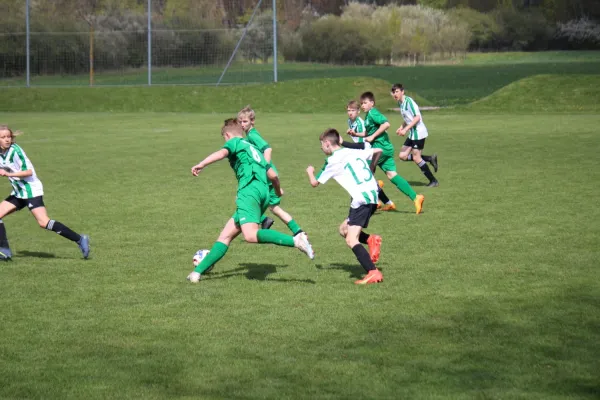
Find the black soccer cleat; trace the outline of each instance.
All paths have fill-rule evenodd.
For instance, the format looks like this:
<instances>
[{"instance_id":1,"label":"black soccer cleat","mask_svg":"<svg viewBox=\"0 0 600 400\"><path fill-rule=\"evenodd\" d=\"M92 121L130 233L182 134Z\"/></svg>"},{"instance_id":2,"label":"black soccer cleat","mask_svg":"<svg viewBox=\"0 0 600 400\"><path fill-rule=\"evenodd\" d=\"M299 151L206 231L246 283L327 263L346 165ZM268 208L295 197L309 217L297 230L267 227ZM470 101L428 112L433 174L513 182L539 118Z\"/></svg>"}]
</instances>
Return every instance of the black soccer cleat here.
<instances>
[{"instance_id":1,"label":"black soccer cleat","mask_svg":"<svg viewBox=\"0 0 600 400\"><path fill-rule=\"evenodd\" d=\"M273 224L274 224L274 220L268 217L266 217L263 221L261 225L261 229L270 229Z\"/></svg>"},{"instance_id":2,"label":"black soccer cleat","mask_svg":"<svg viewBox=\"0 0 600 400\"><path fill-rule=\"evenodd\" d=\"M431 181L427 186L428 187L438 187L439 185L439 183L436 179L435 181Z\"/></svg>"},{"instance_id":3,"label":"black soccer cleat","mask_svg":"<svg viewBox=\"0 0 600 400\"><path fill-rule=\"evenodd\" d=\"M431 161L430 162L434 169L434 172L437 172L438 170L438 159L437 154L433 154L431 157Z\"/></svg>"}]
</instances>

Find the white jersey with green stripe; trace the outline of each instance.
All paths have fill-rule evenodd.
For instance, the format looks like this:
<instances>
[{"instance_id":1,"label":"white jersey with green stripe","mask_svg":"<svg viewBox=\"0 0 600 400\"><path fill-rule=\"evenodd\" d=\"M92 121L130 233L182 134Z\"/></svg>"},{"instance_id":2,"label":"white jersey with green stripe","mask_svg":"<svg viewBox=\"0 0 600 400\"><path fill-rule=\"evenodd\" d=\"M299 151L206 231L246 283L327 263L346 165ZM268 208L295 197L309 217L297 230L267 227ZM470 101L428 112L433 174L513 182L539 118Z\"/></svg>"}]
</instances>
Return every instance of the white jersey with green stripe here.
<instances>
[{"instance_id":1,"label":"white jersey with green stripe","mask_svg":"<svg viewBox=\"0 0 600 400\"><path fill-rule=\"evenodd\" d=\"M332 153L326 160L325 164L316 177L319 183L324 184L331 178L335 179L352 197L351 208L357 208L362 205L369 204L377 204L378 200L377 187L377 182L370 169L368 160L372 158L373 152L371 148L363 150L340 148Z\"/></svg>"},{"instance_id":2,"label":"white jersey with green stripe","mask_svg":"<svg viewBox=\"0 0 600 400\"><path fill-rule=\"evenodd\" d=\"M41 196L43 195L43 186L41 182L37 177L33 166L21 147L16 144L12 144L7 151L0 155L0 168L1 168L8 172L13 172L31 170L33 175L21 178L8 177L13 188L11 194L18 198L25 199Z\"/></svg>"},{"instance_id":3,"label":"white jersey with green stripe","mask_svg":"<svg viewBox=\"0 0 600 400\"><path fill-rule=\"evenodd\" d=\"M399 104L401 111L402 116L406 124L410 124L415 117L415 116L419 115L421 118L419 122L407 132L409 139L416 140L420 140L425 138L429 135L426 127L423 121L423 118L417 105L412 98L408 96L404 96L404 101Z\"/></svg>"},{"instance_id":4,"label":"white jersey with green stripe","mask_svg":"<svg viewBox=\"0 0 600 400\"><path fill-rule=\"evenodd\" d=\"M350 129L357 133L363 133L365 132L365 128L364 121L361 117L357 117L353 122L351 119L348 119L348 123L349 129ZM360 143L364 142L364 137L361 137L351 136L352 140L356 143ZM369 145L370 147L370 142Z\"/></svg>"}]
</instances>

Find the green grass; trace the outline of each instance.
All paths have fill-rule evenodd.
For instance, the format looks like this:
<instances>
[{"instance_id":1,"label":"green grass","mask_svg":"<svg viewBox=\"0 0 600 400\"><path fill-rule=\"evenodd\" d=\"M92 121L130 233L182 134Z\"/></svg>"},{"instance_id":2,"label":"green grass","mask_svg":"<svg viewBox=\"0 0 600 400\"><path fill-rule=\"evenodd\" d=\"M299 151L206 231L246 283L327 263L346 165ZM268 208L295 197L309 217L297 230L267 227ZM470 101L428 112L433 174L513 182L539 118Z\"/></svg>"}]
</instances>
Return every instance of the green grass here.
<instances>
[{"instance_id":1,"label":"green grass","mask_svg":"<svg viewBox=\"0 0 600 400\"><path fill-rule=\"evenodd\" d=\"M568 75L564 76L554 75L540 75L517 81L501 89L489 96L471 104L466 108L480 112L485 111L492 112L496 110L531 113L532 112L600 112L600 75Z\"/></svg>"},{"instance_id":2,"label":"green grass","mask_svg":"<svg viewBox=\"0 0 600 400\"><path fill-rule=\"evenodd\" d=\"M541 52L526 52L468 53L461 63L467 65L496 64L500 64L507 63L511 64L526 63L538 63L549 62L553 63L566 62L570 63L575 62L600 62L600 51L545 51Z\"/></svg>"},{"instance_id":3,"label":"green grass","mask_svg":"<svg viewBox=\"0 0 600 400\"><path fill-rule=\"evenodd\" d=\"M286 193L282 204L309 234L318 255L313 263L293 249L233 242L229 253L198 286L185 283L194 251L210 247L234 208L235 182L227 162L207 168L199 178L192 178L188 168L223 144L217 131L225 114L4 113L0 119L27 132L19 139L45 185L45 201L51 217L92 236L92 259L83 262L75 245L38 227L26 210L4 218L15 260L0 267L0 398L90 399L119 398L283 399L302 398L341 399L597 399L600 394L600 249L600 212L594 201L599 197L600 163L598 156L600 115L593 115L431 114L424 115L431 134L425 150L440 154L439 188L425 189L423 176L413 163L399 163L399 172L427 197L424 215L414 216L412 204L387 182L385 189L399 207L397 212L375 215L368 230L384 236L381 266L386 281L364 288L352 284L361 271L336 229L347 213L348 197L334 182L313 190L304 176L305 165L323 163L316 136L326 126L344 127L345 117L342 109L337 114L259 114L258 128L271 143ZM564 155L565 134L579 151L575 162ZM400 123L398 116L390 116L394 127ZM272 228L287 231L278 221Z\"/></svg>"},{"instance_id":4,"label":"green grass","mask_svg":"<svg viewBox=\"0 0 600 400\"><path fill-rule=\"evenodd\" d=\"M335 79L310 79L270 84L218 87L176 86L144 87L54 88L9 88L4 90L5 96L0 97L0 109L7 111L42 111L53 112L57 111L90 112L138 112L145 111L176 112L235 113L250 102L254 107L265 112L344 112L347 101L359 98L362 92L369 90L376 94L378 107L384 109L397 106L389 94L390 85L385 81L379 79L356 77ZM428 101L411 92L421 105L429 105Z\"/></svg>"},{"instance_id":5,"label":"green grass","mask_svg":"<svg viewBox=\"0 0 600 400\"><path fill-rule=\"evenodd\" d=\"M419 94L434 105L443 106L466 104L482 98L513 82L530 76L542 74L598 74L600 70L599 52L591 52L589 58L582 57L571 59L561 53L556 56L539 57L537 61L525 62L516 61L508 63L496 57L497 62L480 62L475 65L445 65L406 67L387 67L381 66L349 67L317 64L284 63L279 66L279 81L286 81L304 79L371 77L384 80L389 83L400 82L412 91ZM186 68L156 69L153 80L154 84L195 84L214 85L222 71L220 68L206 68ZM224 83L267 82L272 81L272 72L269 65L256 65L235 68L225 76ZM146 70L99 73L96 77L96 85L144 85L147 81ZM69 85L88 85L87 75L73 76L41 76L32 78L32 85L44 86ZM24 86L23 79L0 80L0 85L9 86ZM206 90L200 87L196 91Z\"/></svg>"}]
</instances>

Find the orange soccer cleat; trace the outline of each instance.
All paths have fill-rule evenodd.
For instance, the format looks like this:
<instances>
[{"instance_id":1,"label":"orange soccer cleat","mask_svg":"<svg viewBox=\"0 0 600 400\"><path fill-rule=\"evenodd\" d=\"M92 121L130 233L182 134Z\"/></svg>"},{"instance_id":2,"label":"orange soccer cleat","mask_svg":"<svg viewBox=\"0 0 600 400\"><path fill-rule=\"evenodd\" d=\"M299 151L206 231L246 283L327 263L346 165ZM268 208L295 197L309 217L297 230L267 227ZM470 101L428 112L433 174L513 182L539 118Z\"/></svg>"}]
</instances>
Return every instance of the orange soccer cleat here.
<instances>
[{"instance_id":1,"label":"orange soccer cleat","mask_svg":"<svg viewBox=\"0 0 600 400\"><path fill-rule=\"evenodd\" d=\"M416 210L416 214L420 214L422 211L424 200L424 196L419 194L420 195L417 195L414 201L415 206Z\"/></svg>"},{"instance_id":2,"label":"orange soccer cleat","mask_svg":"<svg viewBox=\"0 0 600 400\"><path fill-rule=\"evenodd\" d=\"M359 285L363 285L375 283L382 282L383 278L381 272L377 269L369 271L369 272L365 277L359 280L355 281L355 284Z\"/></svg>"}]
</instances>

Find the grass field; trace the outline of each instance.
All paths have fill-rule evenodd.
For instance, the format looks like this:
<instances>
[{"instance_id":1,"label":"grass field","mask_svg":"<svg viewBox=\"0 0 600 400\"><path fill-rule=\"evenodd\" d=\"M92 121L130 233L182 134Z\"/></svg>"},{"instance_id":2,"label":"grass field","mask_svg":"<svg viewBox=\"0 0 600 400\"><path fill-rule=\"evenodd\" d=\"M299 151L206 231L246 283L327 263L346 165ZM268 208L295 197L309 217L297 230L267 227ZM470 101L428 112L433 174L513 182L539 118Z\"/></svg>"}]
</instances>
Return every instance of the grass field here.
<instances>
[{"instance_id":1,"label":"grass field","mask_svg":"<svg viewBox=\"0 0 600 400\"><path fill-rule=\"evenodd\" d=\"M337 66L318 64L282 63L279 68L279 80L283 82L293 80L306 79L372 77L392 83L400 81L407 87L429 101L433 105L441 106L464 105L489 95L512 82L535 75L544 74L600 74L600 52L584 52L497 53L472 54L468 56L464 63L455 65L428 65L413 67L359 66ZM215 85L223 68L201 67L197 68L153 68L153 84L169 84ZM223 84L235 84L253 82L273 82L272 65L246 65L232 68L224 77ZM97 85L143 85L147 83L147 70L127 70L114 72L102 72L97 74L95 81ZM72 85L87 86L89 81L87 75L68 75L64 76L32 76L31 84L37 86L68 86ZM0 86L25 86L24 78L0 80Z\"/></svg>"},{"instance_id":2,"label":"grass field","mask_svg":"<svg viewBox=\"0 0 600 400\"><path fill-rule=\"evenodd\" d=\"M212 273L197 286L185 282L195 250L210 247L234 207L235 181L227 162L209 168L198 178L192 178L188 168L222 145L217 129L225 114L147 113L3 113L0 119L27 132L19 139L45 185L45 200L51 217L92 236L92 259L83 261L75 245L52 233L40 230L26 211L4 218L15 260L0 267L0 398L121 398L281 399L292 398L349 399L597 399L600 395L600 210L594 205L600 193L598 114L494 114L433 113L424 115L431 134L426 150L440 154L439 188L427 189L416 165L402 162L398 171L426 196L424 215L414 216L412 204L387 183L386 190L399 207L397 212L375 215L369 230L384 236L380 266L386 279L382 284L358 288L352 282L362 271L336 231L347 211L348 196L334 183L312 190L303 173L309 163L320 166L324 158L318 147L317 133L331 125L344 128L344 114L261 114L257 126L274 148L274 158L287 193L282 204L309 234L318 255L313 263L294 249L246 244L238 239ZM577 147L575 158L565 151L566 144ZM399 124L399 116L391 116L393 126ZM278 221L272 228L287 231Z\"/></svg>"}]
</instances>

